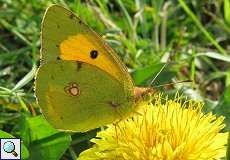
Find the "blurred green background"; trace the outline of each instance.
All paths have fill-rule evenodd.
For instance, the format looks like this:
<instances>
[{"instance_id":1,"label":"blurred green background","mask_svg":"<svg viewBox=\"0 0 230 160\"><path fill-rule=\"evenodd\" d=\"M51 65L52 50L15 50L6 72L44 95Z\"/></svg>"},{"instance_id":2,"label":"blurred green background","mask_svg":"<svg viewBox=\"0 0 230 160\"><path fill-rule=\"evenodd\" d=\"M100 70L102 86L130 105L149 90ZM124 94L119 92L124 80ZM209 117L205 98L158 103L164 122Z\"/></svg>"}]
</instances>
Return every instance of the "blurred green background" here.
<instances>
[{"instance_id":1,"label":"blurred green background","mask_svg":"<svg viewBox=\"0 0 230 160\"><path fill-rule=\"evenodd\" d=\"M178 91L187 97L205 102L204 112L211 111L218 115L225 115L226 131L230 130L230 0L221 0L217 1L207 0L202 1L198 0L189 1L181 0L172 0L170 1L158 0L72 0L74 1L56 0L51 1L45 0L0 0L0 137L20 137L23 141L23 159L41 160L70 159L76 159L79 153L92 145L88 140L95 136L98 129L84 133L67 133L59 132L51 127L44 119L36 102L33 89L34 77L37 68L39 64L40 32L41 19L46 8L52 4L59 4L70 9L104 38L117 52L127 66L137 86L148 86L156 76L152 86L161 90L170 96L174 94ZM192 83L181 83L170 85L158 86L168 83L182 81L191 79ZM161 73L156 77L157 74L165 63L168 63Z\"/></svg>"}]
</instances>

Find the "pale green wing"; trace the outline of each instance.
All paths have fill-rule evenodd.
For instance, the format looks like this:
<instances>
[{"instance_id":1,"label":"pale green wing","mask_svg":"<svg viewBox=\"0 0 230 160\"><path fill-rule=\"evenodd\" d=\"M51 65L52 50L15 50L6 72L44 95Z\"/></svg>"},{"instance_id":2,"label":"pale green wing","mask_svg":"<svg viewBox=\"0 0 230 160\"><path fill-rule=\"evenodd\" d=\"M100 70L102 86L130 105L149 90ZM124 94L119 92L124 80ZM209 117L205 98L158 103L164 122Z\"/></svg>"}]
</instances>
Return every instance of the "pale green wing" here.
<instances>
[{"instance_id":1,"label":"pale green wing","mask_svg":"<svg viewBox=\"0 0 230 160\"><path fill-rule=\"evenodd\" d=\"M125 117L131 112L133 111L133 92L127 92L121 84L109 74L94 66L86 63L71 61L61 61L51 62L47 64L43 64L38 71L35 83L36 91L36 96L43 113L49 122L56 128L64 130L83 132L108 124Z\"/></svg>"}]
</instances>

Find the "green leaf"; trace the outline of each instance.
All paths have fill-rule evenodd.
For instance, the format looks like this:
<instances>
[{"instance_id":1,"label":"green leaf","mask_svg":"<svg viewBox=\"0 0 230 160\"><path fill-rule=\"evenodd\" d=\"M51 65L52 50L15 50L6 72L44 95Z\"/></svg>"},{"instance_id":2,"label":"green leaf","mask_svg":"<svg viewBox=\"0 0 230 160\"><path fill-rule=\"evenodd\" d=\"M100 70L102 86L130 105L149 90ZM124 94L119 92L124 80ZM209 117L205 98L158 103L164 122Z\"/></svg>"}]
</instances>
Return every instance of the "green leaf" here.
<instances>
[{"instance_id":1,"label":"green leaf","mask_svg":"<svg viewBox=\"0 0 230 160\"><path fill-rule=\"evenodd\" d=\"M227 77L226 80L226 84L228 84L228 87L227 85L223 95L221 97L217 106L215 107L214 112L215 113L218 115L222 115L225 116L225 122L226 126L225 130L229 131L230 129L230 84L229 86L230 80L230 72L229 72L226 77Z\"/></svg>"},{"instance_id":2,"label":"green leaf","mask_svg":"<svg viewBox=\"0 0 230 160\"><path fill-rule=\"evenodd\" d=\"M143 68L136 70L133 72L131 74L136 85L140 85L141 84L150 78L153 78L153 75L155 75L159 72L163 65L162 63L155 63L157 64L153 64Z\"/></svg>"},{"instance_id":3,"label":"green leaf","mask_svg":"<svg viewBox=\"0 0 230 160\"><path fill-rule=\"evenodd\" d=\"M22 152L20 153L22 153L21 157L23 158L21 159L28 159L29 157L29 153L26 147L22 142L21 140L22 146L21 144L22 148ZM1 130L0 131L0 138L16 138L14 136L8 133Z\"/></svg>"},{"instance_id":4,"label":"green leaf","mask_svg":"<svg viewBox=\"0 0 230 160\"><path fill-rule=\"evenodd\" d=\"M60 132L52 127L45 119L43 116L37 116L35 117L25 117L23 121L22 138L23 136L25 143L29 144L30 158L28 159L35 160L57 160L61 158L61 157L69 146L69 145L71 141L71 136L66 133L62 132Z\"/></svg>"},{"instance_id":5,"label":"green leaf","mask_svg":"<svg viewBox=\"0 0 230 160\"><path fill-rule=\"evenodd\" d=\"M38 140L34 142L30 145L30 150L31 154L30 159L33 160L59 160L64 153L68 147L71 141L71 137L64 133L58 133L56 134L51 136L43 139L42 140Z\"/></svg>"},{"instance_id":6,"label":"green leaf","mask_svg":"<svg viewBox=\"0 0 230 160\"><path fill-rule=\"evenodd\" d=\"M219 116L225 116L225 125L226 123L225 132L226 130L229 131L230 129L230 106L229 108L230 104L225 98L225 96L227 97L230 95L226 96L226 95L230 93L230 87L229 87L225 90L224 94L225 95L220 98L222 99L220 99L218 104L213 111L213 112Z\"/></svg>"},{"instance_id":7,"label":"green leaf","mask_svg":"<svg viewBox=\"0 0 230 160\"><path fill-rule=\"evenodd\" d=\"M205 56L215 59L227 62L230 62L230 56L228 55L224 55L214 52L207 52L205 53L200 53L196 54L196 57L201 56Z\"/></svg>"}]
</instances>

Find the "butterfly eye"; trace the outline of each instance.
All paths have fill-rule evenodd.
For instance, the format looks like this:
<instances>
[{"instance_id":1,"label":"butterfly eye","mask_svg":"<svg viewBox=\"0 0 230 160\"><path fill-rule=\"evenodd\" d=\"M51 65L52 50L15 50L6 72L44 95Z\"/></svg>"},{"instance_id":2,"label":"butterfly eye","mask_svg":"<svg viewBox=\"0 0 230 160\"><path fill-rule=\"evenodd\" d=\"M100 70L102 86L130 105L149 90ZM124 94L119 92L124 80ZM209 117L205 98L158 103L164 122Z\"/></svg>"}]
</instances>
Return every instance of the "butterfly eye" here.
<instances>
[{"instance_id":1,"label":"butterfly eye","mask_svg":"<svg viewBox=\"0 0 230 160\"><path fill-rule=\"evenodd\" d=\"M90 53L90 55L92 59L96 59L98 55L98 54L97 50L92 50Z\"/></svg>"}]
</instances>

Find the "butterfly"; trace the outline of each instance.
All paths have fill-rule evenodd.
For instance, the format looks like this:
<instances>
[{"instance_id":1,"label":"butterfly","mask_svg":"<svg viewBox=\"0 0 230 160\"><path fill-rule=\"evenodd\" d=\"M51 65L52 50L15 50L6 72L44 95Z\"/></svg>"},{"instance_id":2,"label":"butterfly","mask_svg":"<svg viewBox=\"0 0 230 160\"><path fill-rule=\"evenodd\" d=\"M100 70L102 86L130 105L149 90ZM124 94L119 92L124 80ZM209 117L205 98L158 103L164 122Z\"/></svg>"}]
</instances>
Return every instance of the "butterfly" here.
<instances>
[{"instance_id":1,"label":"butterfly","mask_svg":"<svg viewBox=\"0 0 230 160\"><path fill-rule=\"evenodd\" d=\"M147 92L147 89L135 88L131 77L128 72L126 67L115 52L103 39L72 12L62 6L56 5L51 5L46 11L43 18L41 32L41 51L40 66L37 72L35 80L35 93L38 103L42 110L42 112L50 124L56 128L61 130L79 132L83 132L108 124L113 123L121 119L126 117L135 111L137 104L141 101L143 94Z\"/></svg>"}]
</instances>

